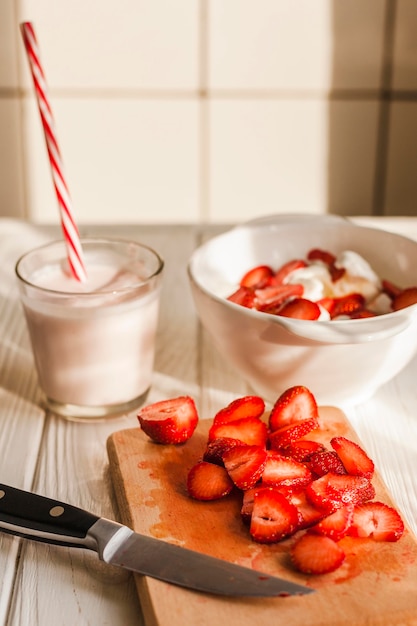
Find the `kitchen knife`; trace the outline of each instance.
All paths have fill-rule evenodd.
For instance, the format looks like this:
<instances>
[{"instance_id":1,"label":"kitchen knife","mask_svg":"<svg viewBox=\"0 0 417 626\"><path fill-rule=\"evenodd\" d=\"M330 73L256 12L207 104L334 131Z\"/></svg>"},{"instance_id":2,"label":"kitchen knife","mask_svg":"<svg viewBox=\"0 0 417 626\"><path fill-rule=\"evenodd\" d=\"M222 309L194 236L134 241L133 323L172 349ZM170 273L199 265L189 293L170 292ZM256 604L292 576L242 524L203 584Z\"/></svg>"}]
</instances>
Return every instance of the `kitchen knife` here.
<instances>
[{"instance_id":1,"label":"kitchen knife","mask_svg":"<svg viewBox=\"0 0 417 626\"><path fill-rule=\"evenodd\" d=\"M220 595L250 597L284 596L311 593L313 589L248 568L215 558L160 540L136 533L126 526L98 516L74 506L5 485L0 483L0 530L29 539L54 544L89 549L97 552L100 559L109 564L120 566L141 574L194 590Z\"/></svg>"}]
</instances>

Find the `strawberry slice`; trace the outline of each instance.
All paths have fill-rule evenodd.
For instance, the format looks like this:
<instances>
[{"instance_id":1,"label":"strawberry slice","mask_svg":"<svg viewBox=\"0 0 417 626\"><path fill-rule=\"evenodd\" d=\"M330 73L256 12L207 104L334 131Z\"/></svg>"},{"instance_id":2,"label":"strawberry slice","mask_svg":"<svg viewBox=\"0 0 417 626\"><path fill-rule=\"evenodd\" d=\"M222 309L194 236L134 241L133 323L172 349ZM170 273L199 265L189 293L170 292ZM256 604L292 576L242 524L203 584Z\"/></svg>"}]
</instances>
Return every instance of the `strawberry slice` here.
<instances>
[{"instance_id":1,"label":"strawberry slice","mask_svg":"<svg viewBox=\"0 0 417 626\"><path fill-rule=\"evenodd\" d=\"M331 514L325 517L316 524L311 527L310 531L318 534L327 536L336 541L341 539L346 536L350 528L353 519L354 505L351 503L341 507Z\"/></svg>"},{"instance_id":2,"label":"strawberry slice","mask_svg":"<svg viewBox=\"0 0 417 626\"><path fill-rule=\"evenodd\" d=\"M402 309L417 303L417 287L410 287L403 290L398 294L394 298L392 302L392 309L395 311Z\"/></svg>"},{"instance_id":3,"label":"strawberry slice","mask_svg":"<svg viewBox=\"0 0 417 626\"><path fill-rule=\"evenodd\" d=\"M341 547L332 539L326 536L306 533L292 545L290 552L291 559L296 569L307 574L323 574L331 572L341 566L345 558L345 554Z\"/></svg>"},{"instance_id":4,"label":"strawberry slice","mask_svg":"<svg viewBox=\"0 0 417 626\"><path fill-rule=\"evenodd\" d=\"M320 261L326 265L333 266L336 260L336 256L329 252L329 251L318 248L314 248L309 250L307 254L307 259L310 261Z\"/></svg>"},{"instance_id":5,"label":"strawberry slice","mask_svg":"<svg viewBox=\"0 0 417 626\"><path fill-rule=\"evenodd\" d=\"M308 465L313 474L319 477L324 475L330 472L336 474L346 474L347 472L338 454L333 450L328 450L324 449L311 454L308 460Z\"/></svg>"},{"instance_id":6,"label":"strawberry slice","mask_svg":"<svg viewBox=\"0 0 417 626\"><path fill-rule=\"evenodd\" d=\"M198 422L198 413L193 399L188 396L180 396L175 398L161 401L146 406L142 408L137 416L142 430L155 442L163 444L181 444L188 440L193 434Z\"/></svg>"},{"instance_id":7,"label":"strawberry slice","mask_svg":"<svg viewBox=\"0 0 417 626\"><path fill-rule=\"evenodd\" d=\"M250 525L250 534L253 540L260 543L274 543L294 533L298 526L298 515L296 507L288 501L288 499L278 491L273 489L260 489L255 492Z\"/></svg>"},{"instance_id":8,"label":"strawberry slice","mask_svg":"<svg viewBox=\"0 0 417 626\"><path fill-rule=\"evenodd\" d=\"M234 400L215 414L213 420L213 424L218 424L227 423L239 419L249 417L255 417L257 418L262 416L265 410L265 402L261 397L253 395L249 395Z\"/></svg>"},{"instance_id":9,"label":"strawberry slice","mask_svg":"<svg viewBox=\"0 0 417 626\"><path fill-rule=\"evenodd\" d=\"M262 312L267 312L272 314L276 314L281 310L281 306L293 297L299 297L303 295L304 291L304 287L300 284L289 284L285 285L272 286L265 288L255 290L255 307Z\"/></svg>"},{"instance_id":10,"label":"strawberry slice","mask_svg":"<svg viewBox=\"0 0 417 626\"><path fill-rule=\"evenodd\" d=\"M267 453L266 461L262 476L262 484L268 486L287 487L293 489L299 489L306 486L312 479L310 470L303 464L296 461L289 457L284 456L274 451L269 450Z\"/></svg>"},{"instance_id":11,"label":"strawberry slice","mask_svg":"<svg viewBox=\"0 0 417 626\"><path fill-rule=\"evenodd\" d=\"M253 487L248 489L243 492L242 506L240 511L242 520L245 524L249 525L250 524L253 508L255 494L259 487Z\"/></svg>"},{"instance_id":12,"label":"strawberry slice","mask_svg":"<svg viewBox=\"0 0 417 626\"><path fill-rule=\"evenodd\" d=\"M404 531L404 524L400 516L396 510L384 503L377 501L373 501L357 505L354 508L352 524L349 530L350 535L356 537L370 537L377 541L388 541L393 542L399 540Z\"/></svg>"},{"instance_id":13,"label":"strawberry slice","mask_svg":"<svg viewBox=\"0 0 417 626\"><path fill-rule=\"evenodd\" d=\"M324 450L324 445L319 442L307 439L300 439L291 443L286 452L290 457L299 462L308 462L312 454Z\"/></svg>"},{"instance_id":14,"label":"strawberry slice","mask_svg":"<svg viewBox=\"0 0 417 626\"><path fill-rule=\"evenodd\" d=\"M267 428L266 424L256 417L247 417L234 420L230 422L211 425L208 436L210 442L217 438L224 437L237 439L244 443L251 445L265 446L267 438Z\"/></svg>"},{"instance_id":15,"label":"strawberry slice","mask_svg":"<svg viewBox=\"0 0 417 626\"><path fill-rule=\"evenodd\" d=\"M284 451L294 442L300 439L319 427L318 418L313 417L283 426L269 434L269 442L272 449L277 450Z\"/></svg>"},{"instance_id":16,"label":"strawberry slice","mask_svg":"<svg viewBox=\"0 0 417 626\"><path fill-rule=\"evenodd\" d=\"M248 270L240 280L240 287L261 288L271 283L271 279L273 279L275 274L271 267L267 265L259 265Z\"/></svg>"},{"instance_id":17,"label":"strawberry slice","mask_svg":"<svg viewBox=\"0 0 417 626\"><path fill-rule=\"evenodd\" d=\"M325 517L325 513L313 505L307 498L304 490L298 491L289 494L289 501L296 506L298 513L298 529L306 529L317 523Z\"/></svg>"},{"instance_id":18,"label":"strawberry slice","mask_svg":"<svg viewBox=\"0 0 417 626\"><path fill-rule=\"evenodd\" d=\"M232 490L234 485L225 468L205 461L201 461L192 467L187 476L187 491L192 498L203 501L209 501L219 499L229 494Z\"/></svg>"},{"instance_id":19,"label":"strawberry slice","mask_svg":"<svg viewBox=\"0 0 417 626\"><path fill-rule=\"evenodd\" d=\"M352 293L338 298L334 298L334 303L333 308L331 314L331 318L333 319L340 316L351 316L361 311L365 306L365 299L363 295L359 293Z\"/></svg>"},{"instance_id":20,"label":"strawberry slice","mask_svg":"<svg viewBox=\"0 0 417 626\"><path fill-rule=\"evenodd\" d=\"M307 299L299 297L296 297L285 304L278 310L278 315L295 319L310 320L317 320L320 316L321 312L317 303Z\"/></svg>"},{"instance_id":21,"label":"strawberry slice","mask_svg":"<svg viewBox=\"0 0 417 626\"><path fill-rule=\"evenodd\" d=\"M300 259L295 259L286 263L279 268L275 274L275 282L278 284L283 284L292 272L298 269L304 268L308 265L304 260Z\"/></svg>"},{"instance_id":22,"label":"strawberry slice","mask_svg":"<svg viewBox=\"0 0 417 626\"><path fill-rule=\"evenodd\" d=\"M368 478L360 476L353 476L348 474L340 475L329 472L323 476L309 483L306 488L306 495L312 504L323 510L328 514L332 513L337 509L349 503L357 504L370 500L375 497L375 490L372 484Z\"/></svg>"},{"instance_id":23,"label":"strawberry slice","mask_svg":"<svg viewBox=\"0 0 417 626\"><path fill-rule=\"evenodd\" d=\"M228 450L243 443L240 440L232 438L226 437L219 437L208 443L205 451L203 456L203 460L212 463L219 465L224 465L223 458L223 454Z\"/></svg>"},{"instance_id":24,"label":"strawberry slice","mask_svg":"<svg viewBox=\"0 0 417 626\"><path fill-rule=\"evenodd\" d=\"M342 436L338 436L331 439L330 443L333 448L342 462L344 467L349 474L359 476L364 476L368 478L371 478L374 472L374 464L373 462L362 448L356 443Z\"/></svg>"},{"instance_id":25,"label":"strawberry slice","mask_svg":"<svg viewBox=\"0 0 417 626\"><path fill-rule=\"evenodd\" d=\"M239 287L238 289L227 297L227 300L236 304L243 306L247 308L255 308L254 303L255 299L255 295L253 290L249 288L245 287Z\"/></svg>"},{"instance_id":26,"label":"strawberry slice","mask_svg":"<svg viewBox=\"0 0 417 626\"><path fill-rule=\"evenodd\" d=\"M224 453L223 458L225 468L234 484L240 489L245 490L254 486L260 479L264 470L267 456L266 450L262 447L254 445L241 445L230 449Z\"/></svg>"},{"instance_id":27,"label":"strawberry slice","mask_svg":"<svg viewBox=\"0 0 417 626\"><path fill-rule=\"evenodd\" d=\"M390 281L384 279L383 281L382 279L382 288L385 293L392 299L394 298L401 293L402 289L398 286Z\"/></svg>"},{"instance_id":28,"label":"strawberry slice","mask_svg":"<svg viewBox=\"0 0 417 626\"><path fill-rule=\"evenodd\" d=\"M314 418L318 419L318 410L317 403L313 394L307 387L301 385L297 385L289 388L281 394L275 403L271 411L269 419L269 430L273 432L286 425L306 419Z\"/></svg>"}]
</instances>

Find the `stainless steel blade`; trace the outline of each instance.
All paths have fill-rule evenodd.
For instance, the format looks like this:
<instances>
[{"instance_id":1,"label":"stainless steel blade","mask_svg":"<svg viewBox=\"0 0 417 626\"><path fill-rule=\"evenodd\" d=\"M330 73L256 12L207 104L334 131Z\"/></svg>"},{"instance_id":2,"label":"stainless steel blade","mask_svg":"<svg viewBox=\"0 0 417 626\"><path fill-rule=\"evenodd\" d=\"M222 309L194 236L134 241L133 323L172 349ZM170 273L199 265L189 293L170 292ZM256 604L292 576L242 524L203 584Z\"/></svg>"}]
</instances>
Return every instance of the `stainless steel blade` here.
<instances>
[{"instance_id":1,"label":"stainless steel blade","mask_svg":"<svg viewBox=\"0 0 417 626\"><path fill-rule=\"evenodd\" d=\"M312 593L313 589L248 568L206 555L163 541L135 533L126 526L121 527L108 541L109 525L114 523L102 518L93 525L87 534L102 546L101 557L107 563L124 567L135 572L184 587L216 595L258 597L299 595Z\"/></svg>"}]
</instances>

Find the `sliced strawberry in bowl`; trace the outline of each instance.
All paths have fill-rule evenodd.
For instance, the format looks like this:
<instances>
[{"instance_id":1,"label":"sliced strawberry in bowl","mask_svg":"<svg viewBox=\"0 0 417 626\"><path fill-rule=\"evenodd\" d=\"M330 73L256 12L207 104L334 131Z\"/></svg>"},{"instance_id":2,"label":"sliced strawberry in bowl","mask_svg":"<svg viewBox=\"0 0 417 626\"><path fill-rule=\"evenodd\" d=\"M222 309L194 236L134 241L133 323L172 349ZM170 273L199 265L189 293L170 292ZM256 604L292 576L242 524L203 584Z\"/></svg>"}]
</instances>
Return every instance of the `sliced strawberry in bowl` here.
<instances>
[{"instance_id":1,"label":"sliced strawberry in bowl","mask_svg":"<svg viewBox=\"0 0 417 626\"><path fill-rule=\"evenodd\" d=\"M275 314L279 312L282 305L291 298L296 297L301 297L304 292L304 287L300 284L290 284L286 285L279 285L255 290L255 299L254 303L256 308L261 311Z\"/></svg>"},{"instance_id":2,"label":"sliced strawberry in bowl","mask_svg":"<svg viewBox=\"0 0 417 626\"><path fill-rule=\"evenodd\" d=\"M336 452L346 470L349 474L371 478L374 472L374 464L373 462L359 444L348 439L342 436L338 436L331 439L330 444Z\"/></svg>"},{"instance_id":3,"label":"sliced strawberry in bowl","mask_svg":"<svg viewBox=\"0 0 417 626\"><path fill-rule=\"evenodd\" d=\"M215 415L213 419L213 424L221 424L248 417L255 417L257 418L262 416L265 410L265 402L260 396L250 395L238 398L229 403L227 406L219 410Z\"/></svg>"},{"instance_id":4,"label":"sliced strawberry in bowl","mask_svg":"<svg viewBox=\"0 0 417 626\"><path fill-rule=\"evenodd\" d=\"M317 303L305 298L297 297L284 304L278 311L278 315L295 319L310 320L315 320L319 319L321 312L320 308Z\"/></svg>"},{"instance_id":5,"label":"sliced strawberry in bowl","mask_svg":"<svg viewBox=\"0 0 417 626\"><path fill-rule=\"evenodd\" d=\"M400 310L417 303L417 287L411 287L404 289L398 294L394 298L392 302L392 309L395 311Z\"/></svg>"},{"instance_id":6,"label":"sliced strawberry in bowl","mask_svg":"<svg viewBox=\"0 0 417 626\"><path fill-rule=\"evenodd\" d=\"M394 542L400 539L404 531L404 524L398 512L392 507L382 502L375 501L360 504L355 506L353 514L353 519L349 531L350 535L356 537L370 537L376 541L385 541Z\"/></svg>"},{"instance_id":7,"label":"sliced strawberry in bowl","mask_svg":"<svg viewBox=\"0 0 417 626\"><path fill-rule=\"evenodd\" d=\"M240 287L261 288L271 283L271 281L274 277L275 273L271 267L267 265L259 265L248 270L240 280Z\"/></svg>"},{"instance_id":8,"label":"sliced strawberry in bowl","mask_svg":"<svg viewBox=\"0 0 417 626\"><path fill-rule=\"evenodd\" d=\"M277 399L271 411L269 418L269 428L272 433L282 427L292 423L301 421L305 419L314 418L318 419L318 409L316 400L312 392L306 387L302 385L295 385L285 390Z\"/></svg>"},{"instance_id":9,"label":"sliced strawberry in bowl","mask_svg":"<svg viewBox=\"0 0 417 626\"><path fill-rule=\"evenodd\" d=\"M192 498L203 501L210 501L222 498L229 494L232 490L234 485L225 468L205 461L201 461L192 467L188 474L187 481L187 491Z\"/></svg>"},{"instance_id":10,"label":"sliced strawberry in bowl","mask_svg":"<svg viewBox=\"0 0 417 626\"><path fill-rule=\"evenodd\" d=\"M317 575L329 573L335 570L341 566L345 559L345 553L335 540L323 535L312 534L307 532L296 541L291 548L290 553L291 559L296 569L304 573Z\"/></svg>"},{"instance_id":11,"label":"sliced strawberry in bowl","mask_svg":"<svg viewBox=\"0 0 417 626\"><path fill-rule=\"evenodd\" d=\"M255 308L255 295L254 290L246 287L239 287L237 290L228 296L227 300L236 304L243 306L247 308Z\"/></svg>"},{"instance_id":12,"label":"sliced strawberry in bowl","mask_svg":"<svg viewBox=\"0 0 417 626\"><path fill-rule=\"evenodd\" d=\"M264 488L255 491L250 524L250 534L253 540L260 543L273 543L279 541L295 532L298 526L298 515L297 508L281 493L277 490Z\"/></svg>"},{"instance_id":13,"label":"sliced strawberry in bowl","mask_svg":"<svg viewBox=\"0 0 417 626\"><path fill-rule=\"evenodd\" d=\"M283 284L287 280L289 275L296 270L304 268L308 265L303 259L294 259L289 261L280 267L275 274L275 282L278 284Z\"/></svg>"},{"instance_id":14,"label":"sliced strawberry in bowl","mask_svg":"<svg viewBox=\"0 0 417 626\"><path fill-rule=\"evenodd\" d=\"M141 409L137 416L142 430L155 442L163 444L181 444L188 440L193 434L198 423L198 413L193 399L189 396L180 396L178 397L157 402L146 406Z\"/></svg>"},{"instance_id":15,"label":"sliced strawberry in bowl","mask_svg":"<svg viewBox=\"0 0 417 626\"><path fill-rule=\"evenodd\" d=\"M232 448L226 451L223 456L224 465L227 472L233 482L239 489L244 490L249 489L255 485L261 478L266 463L267 453L263 447L251 445L240 445Z\"/></svg>"}]
</instances>

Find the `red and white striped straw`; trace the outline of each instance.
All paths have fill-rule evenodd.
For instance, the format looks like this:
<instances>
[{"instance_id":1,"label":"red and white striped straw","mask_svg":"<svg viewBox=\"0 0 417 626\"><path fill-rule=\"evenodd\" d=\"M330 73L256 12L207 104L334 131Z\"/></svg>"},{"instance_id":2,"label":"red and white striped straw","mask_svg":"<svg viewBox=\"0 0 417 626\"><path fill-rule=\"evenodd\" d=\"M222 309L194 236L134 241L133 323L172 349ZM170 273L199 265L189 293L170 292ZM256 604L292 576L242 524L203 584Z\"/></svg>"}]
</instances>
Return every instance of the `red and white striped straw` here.
<instances>
[{"instance_id":1,"label":"red and white striped straw","mask_svg":"<svg viewBox=\"0 0 417 626\"><path fill-rule=\"evenodd\" d=\"M38 44L32 22L23 22L20 27L27 54L33 80L50 163L53 182L57 197L60 211L61 224L67 249L68 262L74 277L82 283L87 278L78 228L74 219L69 191L64 177L62 160L55 130L55 124L51 106L48 99L46 78L41 64Z\"/></svg>"}]
</instances>

